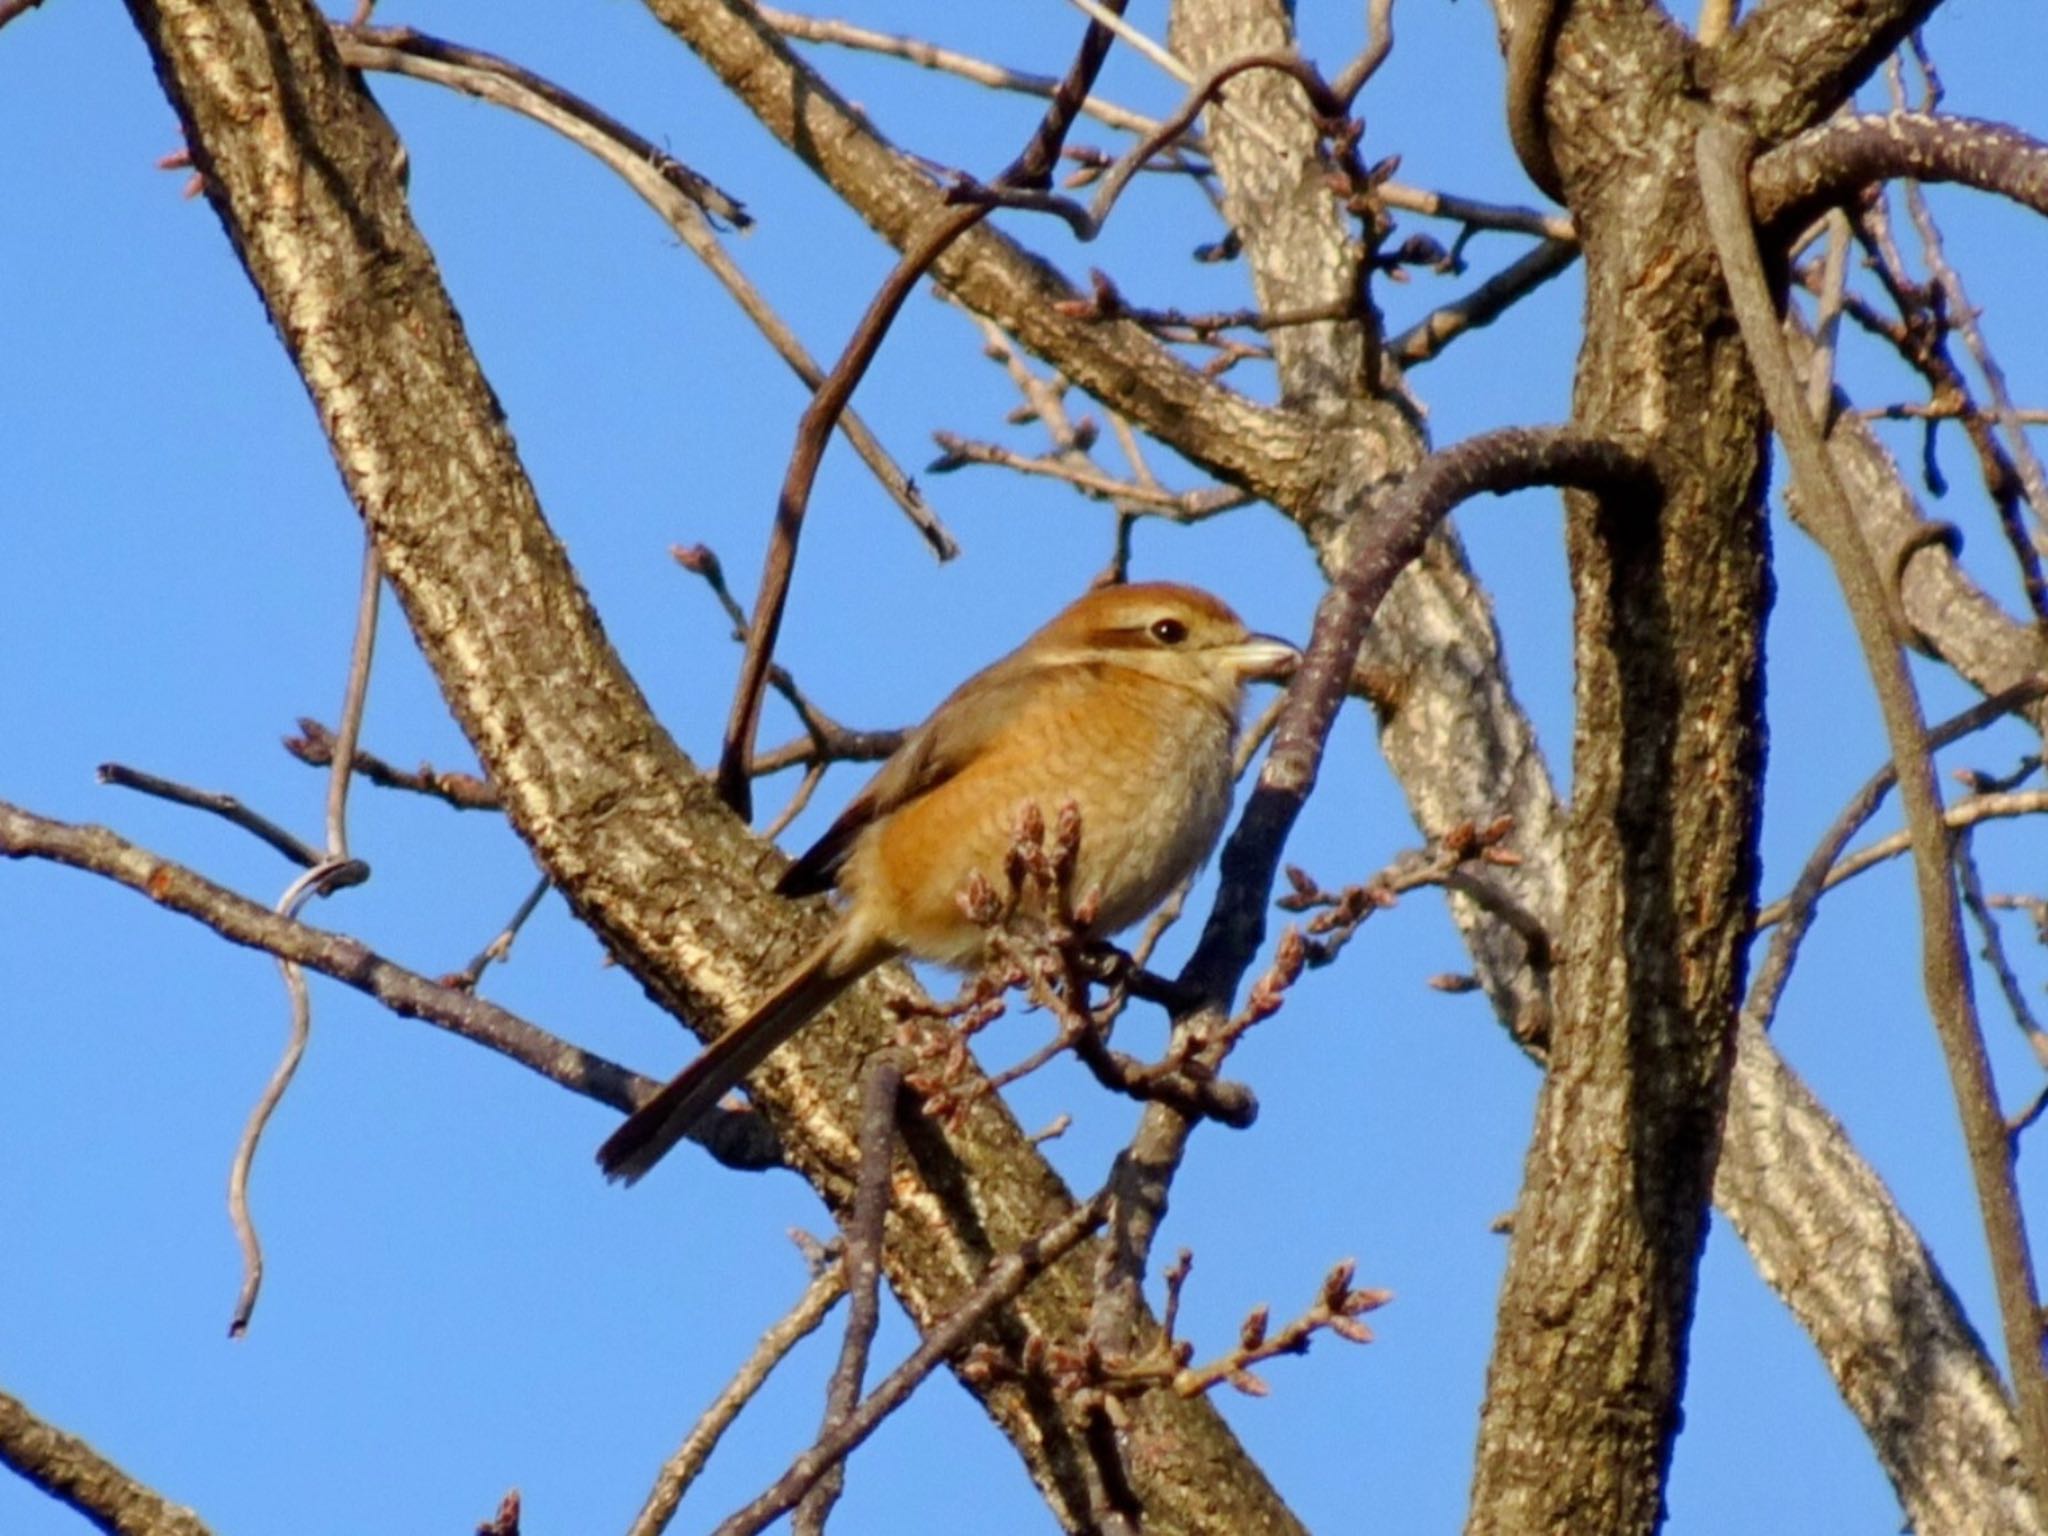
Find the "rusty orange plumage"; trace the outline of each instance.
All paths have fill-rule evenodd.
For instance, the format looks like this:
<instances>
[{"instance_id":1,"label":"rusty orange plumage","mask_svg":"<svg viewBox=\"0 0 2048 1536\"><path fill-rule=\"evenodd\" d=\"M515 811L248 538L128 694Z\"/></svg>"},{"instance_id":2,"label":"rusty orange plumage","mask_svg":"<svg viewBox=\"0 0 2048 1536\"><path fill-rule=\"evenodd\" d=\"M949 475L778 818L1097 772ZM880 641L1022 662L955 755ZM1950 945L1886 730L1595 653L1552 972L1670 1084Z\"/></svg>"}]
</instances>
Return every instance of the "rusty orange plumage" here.
<instances>
[{"instance_id":1,"label":"rusty orange plumage","mask_svg":"<svg viewBox=\"0 0 2048 1536\"><path fill-rule=\"evenodd\" d=\"M597 1154L607 1177L636 1181L772 1051L853 982L881 963L905 955L963 969L979 964L988 932L964 912L959 897L976 875L998 888L1027 804L1050 820L1068 801L1080 812L1080 836L1070 888L1077 902L1093 903L1092 934L1106 938L1143 918L1204 861L1220 833L1232 793L1231 761L1243 691L1250 681L1282 675L1298 655L1287 642L1250 633L1227 604L1193 587L1152 582L1096 589L1069 606L1010 654L961 684L903 743L814 846L788 868L775 888L792 897L837 888L845 898L835 928L736 1028L722 1036L617 1130Z\"/></svg>"}]
</instances>

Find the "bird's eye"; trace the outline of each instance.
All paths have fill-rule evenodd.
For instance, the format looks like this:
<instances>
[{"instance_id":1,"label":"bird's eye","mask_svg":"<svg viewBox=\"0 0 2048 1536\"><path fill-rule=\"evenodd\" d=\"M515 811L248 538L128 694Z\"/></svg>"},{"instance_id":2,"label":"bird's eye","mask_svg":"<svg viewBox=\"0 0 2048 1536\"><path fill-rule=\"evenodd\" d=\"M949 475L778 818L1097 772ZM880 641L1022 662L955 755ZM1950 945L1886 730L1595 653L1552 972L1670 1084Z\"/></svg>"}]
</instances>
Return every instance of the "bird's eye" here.
<instances>
[{"instance_id":1,"label":"bird's eye","mask_svg":"<svg viewBox=\"0 0 2048 1536\"><path fill-rule=\"evenodd\" d=\"M1181 643L1188 637L1188 630L1185 623L1173 617L1163 617L1154 621L1149 628L1150 635L1162 645L1173 646Z\"/></svg>"}]
</instances>

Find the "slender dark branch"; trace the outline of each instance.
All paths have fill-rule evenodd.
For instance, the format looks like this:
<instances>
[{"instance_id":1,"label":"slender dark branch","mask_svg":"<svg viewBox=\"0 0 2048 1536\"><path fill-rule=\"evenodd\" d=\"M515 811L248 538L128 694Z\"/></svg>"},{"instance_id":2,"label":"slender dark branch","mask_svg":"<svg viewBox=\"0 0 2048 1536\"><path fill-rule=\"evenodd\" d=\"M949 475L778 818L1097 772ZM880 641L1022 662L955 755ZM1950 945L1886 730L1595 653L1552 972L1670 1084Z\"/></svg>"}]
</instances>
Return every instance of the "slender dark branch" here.
<instances>
[{"instance_id":1,"label":"slender dark branch","mask_svg":"<svg viewBox=\"0 0 2048 1536\"><path fill-rule=\"evenodd\" d=\"M1816 915L1819 901L1851 837L1873 816L1896 781L1896 771L1889 762L1871 776L1846 805L1809 856L1786 897L1758 913L1759 928L1775 918L1779 926L1750 986L1743 1013L1765 1029L1770 1025L1801 944ZM1944 747L1990 725L2048 694L2048 677L2025 680L1983 700L1927 731L1931 750Z\"/></svg>"},{"instance_id":2,"label":"slender dark branch","mask_svg":"<svg viewBox=\"0 0 2048 1536\"><path fill-rule=\"evenodd\" d=\"M1020 186L1002 181L986 187L963 176L948 191L948 200L980 206L1001 206L1053 214L1063 219L1079 241L1090 242L1100 234L1114 206L1134 176L1156 156L1182 137L1232 78L1254 70L1271 68L1300 81L1320 119L1333 125L1344 117L1344 108L1313 66L1292 53L1236 57L1219 64L1193 85L1179 107L1150 134L1122 156L1101 177L1086 208L1070 198L1051 193L1042 185Z\"/></svg>"},{"instance_id":3,"label":"slender dark branch","mask_svg":"<svg viewBox=\"0 0 2048 1536\"><path fill-rule=\"evenodd\" d=\"M39 1419L18 1399L0 1391L0 1462L40 1491L76 1510L101 1530L121 1536L210 1536L210 1529L190 1511L171 1502L96 1452L88 1443Z\"/></svg>"},{"instance_id":4,"label":"slender dark branch","mask_svg":"<svg viewBox=\"0 0 2048 1536\"><path fill-rule=\"evenodd\" d=\"M1569 268L1581 254L1577 243L1549 238L1459 299L1439 308L1389 343L1389 354L1397 361L1410 366L1431 360L1442 353L1451 342L1470 331L1487 326L1523 298Z\"/></svg>"},{"instance_id":5,"label":"slender dark branch","mask_svg":"<svg viewBox=\"0 0 2048 1536\"><path fill-rule=\"evenodd\" d=\"M821 1438L842 1426L858 1405L872 1345L880 1320L879 1288L885 1221L890 1205L891 1169L896 1149L896 1112L904 1075L900 1063L884 1056L869 1069L863 1092L859 1137L860 1161L853 1203L845 1224L845 1272L850 1301L840 1356L828 1386ZM844 1462L836 1463L800 1501L792 1528L802 1536L821 1536L844 1484Z\"/></svg>"},{"instance_id":6,"label":"slender dark branch","mask_svg":"<svg viewBox=\"0 0 2048 1536\"><path fill-rule=\"evenodd\" d=\"M751 819L751 756L775 644L779 634L810 494L829 434L876 354L904 300L930 268L955 242L987 217L989 207L945 209L921 238L910 243L872 301L838 362L816 389L803 414L777 505L774 526L716 774L719 796L743 818ZM999 185L1014 174L1026 182L1049 178L1065 136L1105 57L1111 36L1099 23L1090 22L1075 62L1026 148L998 180ZM1112 8L1120 13L1124 0L1115 0Z\"/></svg>"},{"instance_id":7,"label":"slender dark branch","mask_svg":"<svg viewBox=\"0 0 2048 1536\"><path fill-rule=\"evenodd\" d=\"M798 1456L778 1482L718 1527L715 1536L753 1536L801 1500L818 1478L860 1444L936 1369L962 1348L993 1314L1021 1293L1038 1276L1101 1227L1106 1218L1109 1196L1101 1191L1015 1250L993 1262L984 1276L954 1310L928 1330L918 1348L835 1429Z\"/></svg>"},{"instance_id":8,"label":"slender dark branch","mask_svg":"<svg viewBox=\"0 0 2048 1536\"><path fill-rule=\"evenodd\" d=\"M103 828L47 820L0 800L0 857L36 857L103 876L145 895L163 907L198 920L228 940L298 963L372 996L402 1017L416 1018L488 1048L581 1095L628 1113L650 1099L661 1085L542 1030L501 1007L409 971L380 956L356 939L288 920L178 864L155 855ZM750 1114L725 1111L705 1126L704 1144L722 1163L748 1170L781 1165L780 1153L763 1123Z\"/></svg>"},{"instance_id":9,"label":"slender dark branch","mask_svg":"<svg viewBox=\"0 0 2048 1536\"><path fill-rule=\"evenodd\" d=\"M194 788L113 762L99 765L95 773L99 782L129 789L214 814L252 834L304 869L324 863L326 855L252 809L231 795Z\"/></svg>"},{"instance_id":10,"label":"slender dark branch","mask_svg":"<svg viewBox=\"0 0 2048 1536\"><path fill-rule=\"evenodd\" d=\"M753 758L752 776L763 777L792 765L818 768L835 761L880 761L892 754L905 735L903 730L859 731L842 725L810 700L783 666L771 664L767 680L796 715L806 734L803 738ZM751 624L747 614L727 585L720 559L708 545L672 546L671 555L678 565L705 582L734 627L734 639L744 641ZM779 825L763 830L763 839L771 841L783 828ZM794 818L786 809L778 823ZM798 794L807 799L807 789Z\"/></svg>"},{"instance_id":11,"label":"slender dark branch","mask_svg":"<svg viewBox=\"0 0 2048 1536\"><path fill-rule=\"evenodd\" d=\"M691 1428L674 1454L665 1463L626 1536L663 1536L683 1496L728 1428L794 1346L814 1332L846 1289L845 1264L834 1262L815 1270L811 1282L795 1306L762 1334L750 1356Z\"/></svg>"},{"instance_id":12,"label":"slender dark branch","mask_svg":"<svg viewBox=\"0 0 2048 1536\"><path fill-rule=\"evenodd\" d=\"M1998 921L1984 890L1968 832L1960 833L1954 843L1963 900L1985 941L1979 954L1990 967L2016 1024L2038 1063L2048 1064L2048 1034L2037 1017L2007 954Z\"/></svg>"},{"instance_id":13,"label":"slender dark branch","mask_svg":"<svg viewBox=\"0 0 2048 1536\"><path fill-rule=\"evenodd\" d=\"M508 922L492 940L479 951L461 971L443 979L446 984L466 990L473 990L479 983L483 973L491 962L504 960L519 932L554 884L550 877L542 875L521 902Z\"/></svg>"},{"instance_id":14,"label":"slender dark branch","mask_svg":"<svg viewBox=\"0 0 2048 1536\"><path fill-rule=\"evenodd\" d=\"M439 771L425 764L416 770L403 770L366 751L358 750L353 759L355 772L378 787L404 790L433 797L458 810L500 810L503 804L494 786L477 775ZM298 722L300 736L284 738L282 744L291 755L310 766L325 767L334 762L335 735L319 721L303 716ZM322 856L315 852L314 863Z\"/></svg>"},{"instance_id":15,"label":"slender dark branch","mask_svg":"<svg viewBox=\"0 0 2048 1536\"><path fill-rule=\"evenodd\" d=\"M2028 1468L2037 1487L2048 1487L2048 1373L2041 1358L2042 1317L2005 1122L1999 1109L1972 992L1946 825L1919 699L1895 635L1888 592L1806 404L1801 380L1790 358L1758 245L1748 194L1748 173L1755 142L1748 129L1724 118L1709 122L1697 138L1696 157L1707 221L1761 392L1791 461L1806 520L1835 568L1880 705L1913 846L1927 998L1952 1081L1990 1254Z\"/></svg>"}]
</instances>

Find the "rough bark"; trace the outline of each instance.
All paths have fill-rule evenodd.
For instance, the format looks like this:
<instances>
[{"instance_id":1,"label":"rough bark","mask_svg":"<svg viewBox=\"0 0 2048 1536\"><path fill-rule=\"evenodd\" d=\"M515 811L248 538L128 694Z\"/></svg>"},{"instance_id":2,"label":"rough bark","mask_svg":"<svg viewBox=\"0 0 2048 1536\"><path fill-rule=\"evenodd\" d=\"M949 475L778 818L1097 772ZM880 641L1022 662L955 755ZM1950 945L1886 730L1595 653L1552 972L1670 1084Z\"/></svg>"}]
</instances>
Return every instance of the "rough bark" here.
<instances>
[{"instance_id":1,"label":"rough bark","mask_svg":"<svg viewBox=\"0 0 2048 1536\"><path fill-rule=\"evenodd\" d=\"M210 1531L191 1510L172 1503L99 1454L85 1442L40 1420L20 1401L0 1391L0 1462L52 1497L72 1507L111 1536L210 1536Z\"/></svg>"},{"instance_id":2,"label":"rough bark","mask_svg":"<svg viewBox=\"0 0 2048 1536\"><path fill-rule=\"evenodd\" d=\"M1687 45L1665 18L1636 6L1588 2L1566 10L1547 98L1550 141L1587 254L1587 329L1574 396L1578 423L1652 446L1666 478L1664 504L1568 498L1567 539L1575 598L1575 796L1564 864L1569 888L1549 1062L1516 1218L1481 1429L1469 1532L1650 1531L1661 1518L1663 1480L1678 1419L1685 1353L1753 904L1763 748L1761 638L1768 591L1759 404L1728 315L1689 175L1691 128L1682 107Z\"/></svg>"}]
</instances>

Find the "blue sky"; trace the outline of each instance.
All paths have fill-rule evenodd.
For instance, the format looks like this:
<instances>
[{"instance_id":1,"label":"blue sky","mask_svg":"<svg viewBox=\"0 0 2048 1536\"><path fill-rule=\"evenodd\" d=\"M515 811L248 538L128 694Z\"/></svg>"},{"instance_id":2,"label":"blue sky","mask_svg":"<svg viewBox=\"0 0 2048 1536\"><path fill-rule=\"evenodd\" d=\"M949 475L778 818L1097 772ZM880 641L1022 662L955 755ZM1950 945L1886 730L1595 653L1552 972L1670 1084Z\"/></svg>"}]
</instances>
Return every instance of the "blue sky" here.
<instances>
[{"instance_id":1,"label":"blue sky","mask_svg":"<svg viewBox=\"0 0 2048 1536\"><path fill-rule=\"evenodd\" d=\"M683 1430L804 1279L784 1229L826 1223L797 1179L739 1177L686 1154L629 1195L603 1186L589 1163L611 1113L316 979L312 1052L264 1147L254 1186L270 1277L249 1337L224 1338L239 1268L221 1197L240 1124L284 1037L276 967L89 876L20 862L0 871L0 1385L231 1534L462 1531L520 1486L534 1531L620 1530ZM335 717L357 584L359 532L304 397L210 211L152 163L179 140L142 48L116 7L56 0L0 31L0 125L13 193L0 232L0 562L0 795L49 816L98 821L268 903L291 873L241 832L93 780L110 758L235 795L313 838L326 782L276 746L300 714ZM1365 1350L1330 1342L1265 1372L1275 1395L1222 1406L1313 1530L1448 1531L1460 1521L1504 1244L1488 1224L1513 1203L1537 1079L1479 1001L1425 988L1463 960L1441 906L1420 896L1383 915L1239 1054L1264 1108L1253 1131L1198 1136L1164 1243L1196 1250L1185 1326L1207 1356L1259 1300L1289 1316L1338 1257L1397 1294ZM748 594L802 394L684 250L603 168L531 124L420 84L372 82L409 146L414 204L547 508L637 678L686 751L713 754L737 655L713 602L667 558L673 543L709 542ZM834 448L817 496L781 657L827 709L860 726L908 722L1082 586L1108 555L1107 517L1056 488L981 469L924 482L967 552L941 569L844 448ZM732 249L817 354L833 356L890 261L636 5L477 7L423 0L385 17L505 53L592 97L742 198L761 222ZM1947 1082L1919 1001L1907 872L1894 869L1833 896L1781 1015L1779 1042L1898 1192L1985 1332L1996 1332ZM1897 1506L1809 1346L1718 1220L1707 1256L1668 1527L1675 1533L1891 1530ZM1767 894L1775 894L1883 748L1831 580L1804 538L1782 523L1771 653ZM498 821L359 787L351 832L375 879L308 914L430 974L457 968L503 923L533 875L530 856ZM1498 131L1499 64L1485 5L1407 0L1394 60L1364 96L1369 155L1401 154L1403 180L1504 200L1533 200ZM846 1531L1036 1531L1047 1519L1012 1457L957 1386L937 1379L853 1463ZM1569 767L1569 619L1554 497L1471 507L1460 525L1498 602L1515 674L1561 778ZM1016 397L957 310L919 295L856 400L903 463L922 466L934 427L1036 447L1001 421ZM550 897L487 992L546 1027L658 1076L681 1062L685 1042ZM1574 275L1417 376L1437 440L1566 415L1579 291ZM1305 547L1283 520L1257 509L1194 528L1141 527L1136 572L1211 585L1261 628L1304 637L1317 586ZM1184 259L1207 231L1187 187L1141 182L1097 246L1076 251L1060 225L1017 218L1010 227L1075 274L1100 264L1135 298L1198 308L1244 304L1241 271ZM890 63L821 53L821 66L904 144L986 174L1014 154L1037 109ZM1937 205L2021 399L2043 398L2039 227L1958 196ZM1351 716L1291 855L1329 882L1363 877L1416 840L1361 714ZM775 1475L815 1427L836 1319L744 1417L674 1528L704 1530ZM2048 15L2019 0L1975 0L1934 33L1955 109L2042 126L2010 59L2048 57ZM858 17L1049 73L1062 68L1080 23L1055 0L959 7L866 3ZM398 762L471 763L395 613L387 609L365 743ZM1068 1074L1045 1073L1012 1093L1026 1124L1077 1115L1050 1155L1089 1189L1131 1117ZM2021 888L2044 867L2041 833L2006 823L1979 840L1992 888ZM0 1478L0 1532L55 1536L80 1522L21 1483ZM1306 40L1333 67L1358 46L1359 6L1303 5ZM1145 65L1114 57L1102 93L1158 112L1178 91ZM2011 1100L2032 1092L2034 1072L1987 988L1986 1021ZM1396 329L1464 286L1426 278L1380 293ZM2003 770L2028 746L2008 730L1953 759ZM1948 507L1996 570L1994 535L1960 488ZM1043 1021L1013 1018L987 1037L1008 1058L1033 1047ZM816 830L859 781L843 772L789 838ZM1521 249L1498 234L1475 242L1475 275ZM2033 1212L2043 1213L2039 1148L2022 1161ZM1927 673L1931 714L1968 701ZM909 1332L892 1314L879 1358L899 1356ZM2048 967L2013 933L2036 996Z\"/></svg>"}]
</instances>

